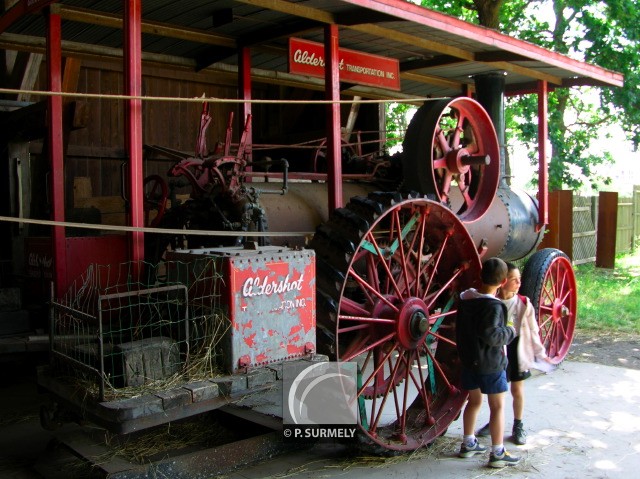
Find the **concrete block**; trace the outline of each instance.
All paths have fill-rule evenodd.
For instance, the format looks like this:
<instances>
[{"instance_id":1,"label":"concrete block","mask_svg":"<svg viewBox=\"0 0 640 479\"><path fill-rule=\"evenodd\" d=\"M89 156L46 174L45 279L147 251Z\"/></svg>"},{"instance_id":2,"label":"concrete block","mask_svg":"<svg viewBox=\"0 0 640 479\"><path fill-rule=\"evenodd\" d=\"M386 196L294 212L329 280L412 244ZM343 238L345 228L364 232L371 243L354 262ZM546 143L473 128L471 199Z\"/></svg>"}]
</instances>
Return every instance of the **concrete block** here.
<instances>
[{"instance_id":1,"label":"concrete block","mask_svg":"<svg viewBox=\"0 0 640 479\"><path fill-rule=\"evenodd\" d=\"M180 357L178 344L174 340L164 337L148 338L142 340L119 344L114 347L114 353L122 355L122 361L125 386L140 386L150 381L168 378L181 370Z\"/></svg>"},{"instance_id":2,"label":"concrete block","mask_svg":"<svg viewBox=\"0 0 640 479\"><path fill-rule=\"evenodd\" d=\"M225 396L231 396L243 392L247 390L247 376L243 374L238 374L236 375L226 376L218 378L214 378L209 381L218 385L221 394Z\"/></svg>"},{"instance_id":3,"label":"concrete block","mask_svg":"<svg viewBox=\"0 0 640 479\"><path fill-rule=\"evenodd\" d=\"M199 402L218 397L219 395L219 385L210 381L197 381L199 382L190 383L183 386L184 389L190 392L193 402Z\"/></svg>"},{"instance_id":4,"label":"concrete block","mask_svg":"<svg viewBox=\"0 0 640 479\"><path fill-rule=\"evenodd\" d=\"M164 411L178 407L185 406L192 403L192 396L191 392L183 388L177 388L166 391L159 391L154 395L162 400L163 409L166 410Z\"/></svg>"},{"instance_id":5,"label":"concrete block","mask_svg":"<svg viewBox=\"0 0 640 479\"><path fill-rule=\"evenodd\" d=\"M275 371L271 369L267 368L262 368L250 371L247 375L247 388L250 390L254 388L260 387L275 382L277 375Z\"/></svg>"}]
</instances>

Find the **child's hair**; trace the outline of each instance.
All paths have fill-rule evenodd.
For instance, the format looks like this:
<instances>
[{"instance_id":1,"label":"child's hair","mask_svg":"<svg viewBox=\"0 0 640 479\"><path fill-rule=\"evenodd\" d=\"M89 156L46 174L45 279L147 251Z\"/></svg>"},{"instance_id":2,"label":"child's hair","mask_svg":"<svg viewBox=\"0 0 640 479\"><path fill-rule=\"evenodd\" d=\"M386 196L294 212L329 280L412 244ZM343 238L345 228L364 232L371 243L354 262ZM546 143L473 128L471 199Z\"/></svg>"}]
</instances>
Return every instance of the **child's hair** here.
<instances>
[{"instance_id":1,"label":"child's hair","mask_svg":"<svg viewBox=\"0 0 640 479\"><path fill-rule=\"evenodd\" d=\"M482 265L481 279L484 284L495 286L501 284L507 276L507 272L508 270L507 265L501 258L493 257L484 261Z\"/></svg>"},{"instance_id":2,"label":"child's hair","mask_svg":"<svg viewBox=\"0 0 640 479\"><path fill-rule=\"evenodd\" d=\"M510 272L516 269L519 269L517 265L511 262L506 261L507 268L507 272Z\"/></svg>"}]
</instances>

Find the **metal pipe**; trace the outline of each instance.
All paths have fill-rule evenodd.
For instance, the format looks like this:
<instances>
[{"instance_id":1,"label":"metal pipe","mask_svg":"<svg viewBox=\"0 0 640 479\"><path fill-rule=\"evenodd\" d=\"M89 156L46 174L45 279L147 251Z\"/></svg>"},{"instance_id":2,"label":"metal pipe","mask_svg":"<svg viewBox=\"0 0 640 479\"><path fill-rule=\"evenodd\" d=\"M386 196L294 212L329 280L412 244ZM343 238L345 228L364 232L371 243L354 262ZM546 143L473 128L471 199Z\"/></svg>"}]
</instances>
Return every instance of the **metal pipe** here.
<instances>
[{"instance_id":1,"label":"metal pipe","mask_svg":"<svg viewBox=\"0 0 640 479\"><path fill-rule=\"evenodd\" d=\"M498 140L500 157L500 183L501 187L505 183L506 171L505 123L504 107L505 77L503 73L491 73L487 74L474 76L477 100L486 110L493 122Z\"/></svg>"}]
</instances>

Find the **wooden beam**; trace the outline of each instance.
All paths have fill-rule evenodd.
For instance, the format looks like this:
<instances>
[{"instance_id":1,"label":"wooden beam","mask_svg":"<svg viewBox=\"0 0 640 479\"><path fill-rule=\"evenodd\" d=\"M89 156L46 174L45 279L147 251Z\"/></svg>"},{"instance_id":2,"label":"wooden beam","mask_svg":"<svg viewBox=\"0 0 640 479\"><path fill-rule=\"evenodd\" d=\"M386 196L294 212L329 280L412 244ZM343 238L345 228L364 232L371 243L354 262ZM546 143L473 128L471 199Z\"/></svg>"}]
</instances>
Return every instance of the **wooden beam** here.
<instances>
[{"instance_id":1,"label":"wooden beam","mask_svg":"<svg viewBox=\"0 0 640 479\"><path fill-rule=\"evenodd\" d=\"M437 42L420 38L413 35L403 33L376 25L372 23L367 24L345 25L348 28L357 31L418 46L434 51L450 55L467 60L473 60L475 55L462 49ZM256 6L309 19L328 24L337 24L338 20L333 14L314 8L292 3L282 0L238 0L239 2Z\"/></svg>"},{"instance_id":2,"label":"wooden beam","mask_svg":"<svg viewBox=\"0 0 640 479\"><path fill-rule=\"evenodd\" d=\"M240 3L251 5L296 16L313 20L330 25L338 23L335 17L332 13L296 3L280 0L236 0Z\"/></svg>"},{"instance_id":3,"label":"wooden beam","mask_svg":"<svg viewBox=\"0 0 640 479\"><path fill-rule=\"evenodd\" d=\"M224 35L211 33L206 31L184 27L176 27L165 23L149 21L143 21L141 24L142 33L150 34L200 43L214 45L222 46L230 48L236 48L236 43L235 39ZM97 25L119 29L123 29L123 21L121 16L116 15L103 12L75 7L61 6L60 13L61 17L65 20Z\"/></svg>"},{"instance_id":4,"label":"wooden beam","mask_svg":"<svg viewBox=\"0 0 640 479\"><path fill-rule=\"evenodd\" d=\"M428 84L440 86L448 88L454 88L461 91L465 84L465 83L436 76L416 73L408 72L404 72L399 75L402 79Z\"/></svg>"},{"instance_id":5,"label":"wooden beam","mask_svg":"<svg viewBox=\"0 0 640 479\"><path fill-rule=\"evenodd\" d=\"M29 53L29 60L20 84L20 90L33 90L37 80L40 71L40 67L44 57L43 53ZM19 93L17 99L19 101L30 101L31 94Z\"/></svg>"},{"instance_id":6,"label":"wooden beam","mask_svg":"<svg viewBox=\"0 0 640 479\"><path fill-rule=\"evenodd\" d=\"M215 64L208 68L195 73L196 64L195 60L169 55L147 53L143 52L142 57L145 64L145 71L151 70L158 65L165 67L170 65L174 69L186 69L181 73L186 73L191 78L200 78L200 76L213 75L236 79L237 69L235 65L220 63ZM281 72L252 68L253 82L320 90L324 89L324 80ZM81 59L104 63L107 59L122 59L122 49L62 41L64 56L76 56ZM0 48L15 49L26 51L40 52L44 50L44 38L4 33L0 35ZM402 101L414 99L416 95L409 95L398 92L359 85L342 92L351 95L357 95L373 99L395 99ZM174 74L168 71L169 77Z\"/></svg>"},{"instance_id":7,"label":"wooden beam","mask_svg":"<svg viewBox=\"0 0 640 479\"><path fill-rule=\"evenodd\" d=\"M464 62L461 59L445 55L439 55L439 56L424 58L413 59L400 62L400 72L414 70L425 69L447 65L458 64Z\"/></svg>"},{"instance_id":8,"label":"wooden beam","mask_svg":"<svg viewBox=\"0 0 640 479\"><path fill-rule=\"evenodd\" d=\"M65 61L63 76L62 81L62 91L70 93L71 92L77 92L78 88L79 79L81 63L81 60L76 58L68 57Z\"/></svg>"},{"instance_id":9,"label":"wooden beam","mask_svg":"<svg viewBox=\"0 0 640 479\"><path fill-rule=\"evenodd\" d=\"M495 67L497 69L518 74L539 80L546 81L558 85L562 85L563 79L554 75L548 74L529 68L524 67L508 62L483 62Z\"/></svg>"},{"instance_id":10,"label":"wooden beam","mask_svg":"<svg viewBox=\"0 0 640 479\"><path fill-rule=\"evenodd\" d=\"M353 30L368 34L379 36L379 37L401 42L423 48L430 51L448 55L469 61L475 61L475 54L457 47L426 39L409 34L371 24L349 26L348 28Z\"/></svg>"}]
</instances>

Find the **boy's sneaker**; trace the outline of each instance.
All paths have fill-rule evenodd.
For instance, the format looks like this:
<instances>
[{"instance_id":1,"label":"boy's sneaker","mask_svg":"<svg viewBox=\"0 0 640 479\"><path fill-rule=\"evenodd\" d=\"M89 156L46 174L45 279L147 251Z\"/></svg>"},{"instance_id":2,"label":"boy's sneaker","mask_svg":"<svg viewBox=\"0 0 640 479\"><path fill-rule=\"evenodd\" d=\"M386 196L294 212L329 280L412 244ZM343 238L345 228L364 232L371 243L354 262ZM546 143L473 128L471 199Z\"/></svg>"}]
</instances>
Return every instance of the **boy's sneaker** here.
<instances>
[{"instance_id":1,"label":"boy's sneaker","mask_svg":"<svg viewBox=\"0 0 640 479\"><path fill-rule=\"evenodd\" d=\"M488 447L480 445L478 441L476 440L473 446L466 446L463 442L460 448L459 457L464 458L468 458L472 457L477 454L485 453L488 449Z\"/></svg>"},{"instance_id":2,"label":"boy's sneaker","mask_svg":"<svg viewBox=\"0 0 640 479\"><path fill-rule=\"evenodd\" d=\"M494 454L493 452L491 453L488 465L495 468L501 468L507 466L514 466L518 464L521 458L512 456L504 449L501 455Z\"/></svg>"},{"instance_id":3,"label":"boy's sneaker","mask_svg":"<svg viewBox=\"0 0 640 479\"><path fill-rule=\"evenodd\" d=\"M512 436L514 443L518 445L522 445L526 444L526 440L527 434L525 430L522 421L518 425L514 424L512 431Z\"/></svg>"},{"instance_id":4,"label":"boy's sneaker","mask_svg":"<svg viewBox=\"0 0 640 479\"><path fill-rule=\"evenodd\" d=\"M476 432L476 436L481 437L491 436L490 435L490 423L488 423L486 424Z\"/></svg>"}]
</instances>

